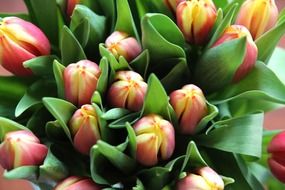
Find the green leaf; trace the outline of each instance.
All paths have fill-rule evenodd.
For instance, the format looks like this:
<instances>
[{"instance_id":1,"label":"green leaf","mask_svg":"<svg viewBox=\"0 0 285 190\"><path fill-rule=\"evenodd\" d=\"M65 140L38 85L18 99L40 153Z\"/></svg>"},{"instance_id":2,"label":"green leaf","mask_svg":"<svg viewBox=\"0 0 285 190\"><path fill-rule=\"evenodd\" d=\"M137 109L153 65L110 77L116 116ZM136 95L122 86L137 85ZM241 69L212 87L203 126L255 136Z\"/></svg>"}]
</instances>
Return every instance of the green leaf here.
<instances>
[{"instance_id":1,"label":"green leaf","mask_svg":"<svg viewBox=\"0 0 285 190\"><path fill-rule=\"evenodd\" d=\"M145 187L145 189L152 190L156 190L161 189L167 184L169 176L169 169L162 167L161 167L158 166L147 169L141 170L138 175L139 179L141 180Z\"/></svg>"},{"instance_id":2,"label":"green leaf","mask_svg":"<svg viewBox=\"0 0 285 190\"><path fill-rule=\"evenodd\" d=\"M117 11L117 19L115 27L115 31L121 31L125 32L130 35L134 37L139 41L140 41L137 30L136 29L135 23L134 23L132 14L130 9L129 4L127 0L119 0L121 1L116 1Z\"/></svg>"},{"instance_id":3,"label":"green leaf","mask_svg":"<svg viewBox=\"0 0 285 190\"><path fill-rule=\"evenodd\" d=\"M80 44L81 44L82 48L85 48L88 42L90 33L90 25L89 21L85 18L83 19L82 19L80 23L78 23L76 27L75 27L71 25L71 29L74 35L77 39ZM73 23L71 20L71 24Z\"/></svg>"},{"instance_id":4,"label":"green leaf","mask_svg":"<svg viewBox=\"0 0 285 190\"><path fill-rule=\"evenodd\" d=\"M143 116L150 114L156 114L160 115L164 118L170 120L172 120L171 119L168 113L168 105L169 103L167 94L164 89L159 80L154 74L151 74L148 80L148 86L145 98L143 107L141 112Z\"/></svg>"},{"instance_id":5,"label":"green leaf","mask_svg":"<svg viewBox=\"0 0 285 190\"><path fill-rule=\"evenodd\" d=\"M53 116L57 119L64 131L67 136L72 143L72 141L71 135L67 124L68 122L77 108L72 104L71 103L61 99L45 97L42 101L45 106Z\"/></svg>"},{"instance_id":6,"label":"green leaf","mask_svg":"<svg viewBox=\"0 0 285 190\"><path fill-rule=\"evenodd\" d=\"M0 117L0 141L3 141L5 134L11 131L24 130L29 130L29 129L22 125L16 122L3 117Z\"/></svg>"},{"instance_id":7,"label":"green leaf","mask_svg":"<svg viewBox=\"0 0 285 190\"><path fill-rule=\"evenodd\" d=\"M5 170L3 174L4 178L12 180L13 179L35 179L37 178L38 166L24 166L20 167L13 169L9 171Z\"/></svg>"},{"instance_id":8,"label":"green leaf","mask_svg":"<svg viewBox=\"0 0 285 190\"><path fill-rule=\"evenodd\" d=\"M11 17L12 16L20 18L24 20L29 21L31 20L29 15L26 13L7 13L9 12L5 13L1 12L0 14L0 18Z\"/></svg>"},{"instance_id":9,"label":"green leaf","mask_svg":"<svg viewBox=\"0 0 285 190\"><path fill-rule=\"evenodd\" d=\"M215 2L216 7L220 8L224 8L228 3L228 0L213 0L214 4Z\"/></svg>"},{"instance_id":10,"label":"green leaf","mask_svg":"<svg viewBox=\"0 0 285 190\"><path fill-rule=\"evenodd\" d=\"M57 91L58 97L63 98L65 98L65 92L64 81L63 74L65 67L56 60L54 60L53 65L53 71L57 86Z\"/></svg>"},{"instance_id":11,"label":"green leaf","mask_svg":"<svg viewBox=\"0 0 285 190\"><path fill-rule=\"evenodd\" d=\"M107 120L113 120L118 119L130 113L130 111L126 109L122 108L113 108L102 114L101 118Z\"/></svg>"},{"instance_id":12,"label":"green leaf","mask_svg":"<svg viewBox=\"0 0 285 190\"><path fill-rule=\"evenodd\" d=\"M232 84L222 90L211 95L207 98L210 102L214 104L218 104L230 101L239 98L257 99L270 101L278 103L285 103L285 86L269 68L264 64L258 61L253 69L244 79L237 83Z\"/></svg>"},{"instance_id":13,"label":"green leaf","mask_svg":"<svg viewBox=\"0 0 285 190\"><path fill-rule=\"evenodd\" d=\"M62 63L66 66L71 63L75 63L81 60L87 59L83 49L78 41L74 35L67 26L64 26L62 32L62 36L60 44L60 46L62 57Z\"/></svg>"},{"instance_id":14,"label":"green leaf","mask_svg":"<svg viewBox=\"0 0 285 190\"><path fill-rule=\"evenodd\" d=\"M127 122L131 123L129 124L133 124L139 119L140 113L138 112L134 113L131 113L120 118L119 119L112 122L107 126L110 128L117 128L115 129L121 128L125 128L126 121Z\"/></svg>"},{"instance_id":15,"label":"green leaf","mask_svg":"<svg viewBox=\"0 0 285 190\"><path fill-rule=\"evenodd\" d=\"M256 44L258 48L258 60L262 61L266 63L268 62L275 48L283 35L284 35L285 31L285 19L282 19L275 27L271 29L256 40ZM281 13L279 16L279 18L281 18L285 16L285 11Z\"/></svg>"},{"instance_id":16,"label":"green leaf","mask_svg":"<svg viewBox=\"0 0 285 190\"><path fill-rule=\"evenodd\" d=\"M27 68L31 69L34 74L40 76L46 76L48 77L53 75L53 61L58 58L57 57L53 55L48 55L50 56L40 56L29 60L24 62L23 64L25 68Z\"/></svg>"},{"instance_id":17,"label":"green leaf","mask_svg":"<svg viewBox=\"0 0 285 190\"><path fill-rule=\"evenodd\" d=\"M261 154L262 137L263 123L263 119L264 113L256 113L258 114L247 115L243 117L233 118L223 121L219 121L214 124L212 128L207 134L201 135L197 138L197 144L208 147L230 152L246 155L250 156L254 158L260 158Z\"/></svg>"},{"instance_id":18,"label":"green leaf","mask_svg":"<svg viewBox=\"0 0 285 190\"><path fill-rule=\"evenodd\" d=\"M56 121L52 121L46 122L45 129L46 136L50 139L54 140L55 141L64 141L68 140L67 136L66 136L65 132L61 126L61 125L58 121L57 119Z\"/></svg>"},{"instance_id":19,"label":"green leaf","mask_svg":"<svg viewBox=\"0 0 285 190\"><path fill-rule=\"evenodd\" d=\"M101 73L99 78L98 81L96 89L101 95L104 95L107 89L108 85L109 66L109 65L108 61L106 57L102 57L100 61L99 68L100 66Z\"/></svg>"},{"instance_id":20,"label":"green leaf","mask_svg":"<svg viewBox=\"0 0 285 190\"><path fill-rule=\"evenodd\" d=\"M272 56L269 61L267 66L272 70L281 81L285 84L285 76L283 71L285 70L285 66L284 62L285 58L285 50L281 48L277 47L274 51Z\"/></svg>"},{"instance_id":21,"label":"green leaf","mask_svg":"<svg viewBox=\"0 0 285 190\"><path fill-rule=\"evenodd\" d=\"M126 123L126 127L128 134L128 138L130 153L133 159L136 159L136 151L137 147L136 140L136 135L134 130L130 124L128 123Z\"/></svg>"},{"instance_id":22,"label":"green leaf","mask_svg":"<svg viewBox=\"0 0 285 190\"><path fill-rule=\"evenodd\" d=\"M34 0L24 0L29 11L30 17L31 15L31 20L39 26L44 32L47 36L51 43L55 45L58 45L58 26L57 7L56 0L40 0L42 1Z\"/></svg>"},{"instance_id":23,"label":"green leaf","mask_svg":"<svg viewBox=\"0 0 285 190\"><path fill-rule=\"evenodd\" d=\"M131 61L130 66L144 78L146 77L148 67L149 63L149 51L147 50L145 50L133 60Z\"/></svg>"}]
</instances>

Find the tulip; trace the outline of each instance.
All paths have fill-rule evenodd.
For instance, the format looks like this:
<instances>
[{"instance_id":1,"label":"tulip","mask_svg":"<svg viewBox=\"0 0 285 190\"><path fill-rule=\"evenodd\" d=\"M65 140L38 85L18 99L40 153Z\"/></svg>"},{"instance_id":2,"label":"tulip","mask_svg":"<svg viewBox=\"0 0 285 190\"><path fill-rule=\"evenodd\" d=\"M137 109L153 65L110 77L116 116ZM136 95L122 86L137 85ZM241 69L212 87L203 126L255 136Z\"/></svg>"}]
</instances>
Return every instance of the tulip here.
<instances>
[{"instance_id":1,"label":"tulip","mask_svg":"<svg viewBox=\"0 0 285 190\"><path fill-rule=\"evenodd\" d=\"M258 51L256 44L254 42L248 29L243 26L239 25L232 25L227 28L226 29L221 37L217 40L213 46L217 46L225 42L236 39L244 37L246 37L246 51L243 62L239 67L235 73L234 77L233 78L233 82L237 82L243 78L251 71L254 66L257 59Z\"/></svg>"},{"instance_id":2,"label":"tulip","mask_svg":"<svg viewBox=\"0 0 285 190\"><path fill-rule=\"evenodd\" d=\"M185 1L180 3L177 8L176 13L177 22L178 26L184 35L185 38L189 43L197 45L203 45L207 42L209 38L209 34L214 26L217 15L216 7L212 1L213 0L193 0L189 1Z\"/></svg>"},{"instance_id":3,"label":"tulip","mask_svg":"<svg viewBox=\"0 0 285 190\"><path fill-rule=\"evenodd\" d=\"M176 9L179 4L180 3L185 1L187 0L164 0L165 5L173 12L176 13Z\"/></svg>"},{"instance_id":4,"label":"tulip","mask_svg":"<svg viewBox=\"0 0 285 190\"><path fill-rule=\"evenodd\" d=\"M243 3L236 21L237 24L242 25L249 29L250 32L254 40L255 39L256 39L275 25L277 21L278 17L278 9L276 5L274 0L247 0Z\"/></svg>"},{"instance_id":5,"label":"tulip","mask_svg":"<svg viewBox=\"0 0 285 190\"><path fill-rule=\"evenodd\" d=\"M136 135L137 148L136 157L137 161L143 165L148 166L154 166L158 161L158 157L162 160L167 160L172 156L175 146L175 136L174 129L172 125L169 121L165 120L159 115L152 114L144 117L137 121L133 127Z\"/></svg>"},{"instance_id":6,"label":"tulip","mask_svg":"<svg viewBox=\"0 0 285 190\"><path fill-rule=\"evenodd\" d=\"M47 154L48 150L48 149L45 145L41 144L40 145L40 141L32 132L24 130L19 130L21 131L14 131L6 133L3 141L0 145L0 163L2 167L8 170L23 166L37 166L42 164Z\"/></svg>"},{"instance_id":7,"label":"tulip","mask_svg":"<svg viewBox=\"0 0 285 190\"><path fill-rule=\"evenodd\" d=\"M67 2L67 10L66 11L68 16L70 17L71 16L76 5L80 3L80 0L67 0L66 4Z\"/></svg>"},{"instance_id":8,"label":"tulip","mask_svg":"<svg viewBox=\"0 0 285 190\"><path fill-rule=\"evenodd\" d=\"M50 44L47 38L43 32L36 26L31 23L16 17L6 17L0 21L0 64L6 69L12 73L19 76L27 76L32 74L32 71L23 67L23 62L42 55L48 55L50 52Z\"/></svg>"},{"instance_id":9,"label":"tulip","mask_svg":"<svg viewBox=\"0 0 285 190\"><path fill-rule=\"evenodd\" d=\"M72 176L67 178L58 184L54 189L55 190L101 190L101 187L94 182L89 178L85 178L74 176Z\"/></svg>"},{"instance_id":10,"label":"tulip","mask_svg":"<svg viewBox=\"0 0 285 190\"><path fill-rule=\"evenodd\" d=\"M189 174L184 178L178 181L178 182L176 186L176 190L223 190L224 188L224 183L222 179L214 170L209 167L204 167L197 170L196 174L191 173Z\"/></svg>"},{"instance_id":11,"label":"tulip","mask_svg":"<svg viewBox=\"0 0 285 190\"><path fill-rule=\"evenodd\" d=\"M115 74L114 82L109 89L107 96L108 102L111 107L115 107L124 108L128 109L132 111L138 111L142 108L144 100L145 95L147 90L147 84L144 82L142 77L137 73L133 71L120 71Z\"/></svg>"},{"instance_id":12,"label":"tulip","mask_svg":"<svg viewBox=\"0 0 285 190\"><path fill-rule=\"evenodd\" d=\"M183 86L183 88L175 91L170 94L170 102L173 107L176 114L179 120L180 126L180 132L183 134L194 134L196 131L196 127L203 117L207 115L208 111L206 100L202 91L199 87L198 87L194 85L191 84Z\"/></svg>"},{"instance_id":13,"label":"tulip","mask_svg":"<svg viewBox=\"0 0 285 190\"><path fill-rule=\"evenodd\" d=\"M80 106L84 104L90 103L93 94L96 89L98 80L101 73L99 66L95 63L88 60L82 60L78 62L68 65L64 70L63 76L64 80L65 90L65 98L69 101L76 105Z\"/></svg>"},{"instance_id":14,"label":"tulip","mask_svg":"<svg viewBox=\"0 0 285 190\"><path fill-rule=\"evenodd\" d=\"M83 154L88 155L90 151L90 148L101 138L100 133L100 128L99 119L95 109L92 105L85 104L87 105L84 105L74 113L72 117L69 122L69 126L71 133L73 136L74 146L76 150Z\"/></svg>"},{"instance_id":15,"label":"tulip","mask_svg":"<svg viewBox=\"0 0 285 190\"><path fill-rule=\"evenodd\" d=\"M117 59L121 56L123 56L127 61L131 61L135 58L140 54L142 50L140 45L137 40L133 37L129 37L129 34L119 31L115 31L106 39L105 43L106 47L115 57Z\"/></svg>"},{"instance_id":16,"label":"tulip","mask_svg":"<svg viewBox=\"0 0 285 190\"><path fill-rule=\"evenodd\" d=\"M282 132L273 137L273 138L269 144L268 147L268 151L271 155L271 156L268 160L268 164L271 171L274 176L279 180L284 183L285 183L285 156L284 158L285 152L285 131L283 132Z\"/></svg>"}]
</instances>

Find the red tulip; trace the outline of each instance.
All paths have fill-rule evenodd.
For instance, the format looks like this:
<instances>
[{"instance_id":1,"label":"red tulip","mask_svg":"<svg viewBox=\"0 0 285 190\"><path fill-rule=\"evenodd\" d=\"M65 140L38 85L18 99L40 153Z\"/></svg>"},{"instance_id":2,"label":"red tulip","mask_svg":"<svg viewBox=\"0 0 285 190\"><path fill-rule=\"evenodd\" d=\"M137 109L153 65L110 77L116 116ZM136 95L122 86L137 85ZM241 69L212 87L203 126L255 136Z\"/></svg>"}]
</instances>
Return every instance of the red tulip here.
<instances>
[{"instance_id":1,"label":"red tulip","mask_svg":"<svg viewBox=\"0 0 285 190\"><path fill-rule=\"evenodd\" d=\"M185 38L189 43L197 45L204 45L209 39L209 34L211 31L215 23L217 15L216 8L212 0L193 0L189 1L185 1L179 4L176 11L177 22L178 26L184 35Z\"/></svg>"},{"instance_id":2,"label":"red tulip","mask_svg":"<svg viewBox=\"0 0 285 190\"><path fill-rule=\"evenodd\" d=\"M50 43L45 35L38 27L31 23L16 17L6 17L0 21L0 64L6 69L12 73L19 76L26 76L32 74L31 70L27 69L23 67L23 62L42 55L48 55L50 52Z\"/></svg>"},{"instance_id":3,"label":"red tulip","mask_svg":"<svg viewBox=\"0 0 285 190\"><path fill-rule=\"evenodd\" d=\"M202 91L199 87L195 86L196 85L188 84L190 85L186 85L181 89L175 91L170 94L170 102L173 107L176 114L179 120L180 124L180 132L184 134L194 134L197 126L203 117L207 115L208 111L206 100Z\"/></svg>"},{"instance_id":4,"label":"red tulip","mask_svg":"<svg viewBox=\"0 0 285 190\"><path fill-rule=\"evenodd\" d=\"M132 111L138 111L142 108L147 88L147 84L144 82L142 77L137 73L133 71L119 71L118 73L117 71L115 78L114 77L114 82L109 89L107 96L109 105L112 107L126 108Z\"/></svg>"},{"instance_id":5,"label":"red tulip","mask_svg":"<svg viewBox=\"0 0 285 190\"><path fill-rule=\"evenodd\" d=\"M152 114L144 117L137 121L133 127L136 134L137 147L136 160L143 165L147 166L151 166L155 165L158 161L158 159L165 160L169 159L172 155L175 147L175 136L174 129L172 125L169 121L163 119L161 116Z\"/></svg>"},{"instance_id":6,"label":"red tulip","mask_svg":"<svg viewBox=\"0 0 285 190\"><path fill-rule=\"evenodd\" d=\"M276 5L274 0L247 0L243 3L236 21L237 24L242 25L249 29L250 32L253 38L253 39L257 39L259 37L264 33L270 29L276 24L278 17L278 9Z\"/></svg>"},{"instance_id":7,"label":"red tulip","mask_svg":"<svg viewBox=\"0 0 285 190\"><path fill-rule=\"evenodd\" d=\"M254 66L257 59L258 51L256 44L254 42L248 29L243 26L239 25L232 25L227 28L226 29L221 37L215 42L214 46L217 46L225 42L236 39L244 37L246 37L246 51L243 62L240 66L236 72L234 76L233 81L236 82L240 80L246 76L252 69Z\"/></svg>"},{"instance_id":8,"label":"red tulip","mask_svg":"<svg viewBox=\"0 0 285 190\"><path fill-rule=\"evenodd\" d=\"M48 150L49 149L45 146L46 145L40 144L40 140L31 132L30 131L20 130L21 131L16 131L10 132L6 134L3 141L0 145L0 163L2 167L8 170L23 166L37 166L42 164L47 154Z\"/></svg>"},{"instance_id":9,"label":"red tulip","mask_svg":"<svg viewBox=\"0 0 285 190\"><path fill-rule=\"evenodd\" d=\"M133 37L130 37L129 34L125 33L126 32L115 31L106 39L105 43L106 47L117 59L121 56L123 56L127 61L131 61L135 58L140 54L142 50L140 45L137 40Z\"/></svg>"},{"instance_id":10,"label":"red tulip","mask_svg":"<svg viewBox=\"0 0 285 190\"><path fill-rule=\"evenodd\" d=\"M74 176L72 176L67 178L58 184L53 190L100 190L103 189L89 178L85 178Z\"/></svg>"},{"instance_id":11,"label":"red tulip","mask_svg":"<svg viewBox=\"0 0 285 190\"><path fill-rule=\"evenodd\" d=\"M74 138L74 146L80 153L88 155L92 146L101 138L100 132L100 128L99 119L95 109L92 105L88 105L86 104L76 111L69 122L70 131Z\"/></svg>"},{"instance_id":12,"label":"red tulip","mask_svg":"<svg viewBox=\"0 0 285 190\"><path fill-rule=\"evenodd\" d=\"M67 10L67 15L70 17L71 16L76 5L79 4L80 0L67 0L67 8L66 12Z\"/></svg>"},{"instance_id":13,"label":"red tulip","mask_svg":"<svg viewBox=\"0 0 285 190\"><path fill-rule=\"evenodd\" d=\"M99 66L95 63L88 60L83 60L76 63L71 64L66 67L64 71L64 75L65 95L66 99L76 105L81 106L81 105L90 103L93 94L96 89L98 80L100 76L101 72Z\"/></svg>"},{"instance_id":14,"label":"red tulip","mask_svg":"<svg viewBox=\"0 0 285 190\"><path fill-rule=\"evenodd\" d=\"M273 137L273 138L269 144L268 147L268 151L271 155L271 156L268 160L268 164L271 171L274 176L279 180L284 183L285 183L285 131L283 132L282 132Z\"/></svg>"}]
</instances>

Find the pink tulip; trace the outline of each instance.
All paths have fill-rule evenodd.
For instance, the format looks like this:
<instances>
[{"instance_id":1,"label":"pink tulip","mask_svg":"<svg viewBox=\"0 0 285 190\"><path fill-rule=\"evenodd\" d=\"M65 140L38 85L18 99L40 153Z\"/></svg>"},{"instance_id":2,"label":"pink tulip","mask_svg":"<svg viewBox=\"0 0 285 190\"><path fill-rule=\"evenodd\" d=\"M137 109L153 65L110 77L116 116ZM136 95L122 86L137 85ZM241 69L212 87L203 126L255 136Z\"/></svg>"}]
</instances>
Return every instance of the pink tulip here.
<instances>
[{"instance_id":1,"label":"pink tulip","mask_svg":"<svg viewBox=\"0 0 285 190\"><path fill-rule=\"evenodd\" d=\"M67 2L67 10L66 11L68 16L70 17L71 16L76 5L80 3L80 0L67 0L66 4Z\"/></svg>"},{"instance_id":2,"label":"pink tulip","mask_svg":"<svg viewBox=\"0 0 285 190\"><path fill-rule=\"evenodd\" d=\"M6 134L3 141L0 145L0 163L2 167L8 170L23 166L37 166L42 164L47 154L48 150L48 149L45 145L41 144L40 145L40 140L31 132L29 131L21 130L19 131L15 131L6 133Z\"/></svg>"},{"instance_id":3,"label":"pink tulip","mask_svg":"<svg viewBox=\"0 0 285 190\"><path fill-rule=\"evenodd\" d=\"M233 78L233 82L237 82L243 78L251 71L254 66L257 59L258 51L256 44L254 42L248 29L243 26L239 25L232 25L227 28L226 29L221 37L215 42L214 46L216 46L220 45L225 42L236 39L244 37L246 37L246 51L243 62L239 67L235 74Z\"/></svg>"},{"instance_id":4,"label":"pink tulip","mask_svg":"<svg viewBox=\"0 0 285 190\"><path fill-rule=\"evenodd\" d=\"M139 163L146 166L151 166L155 165L158 161L158 159L165 160L169 159L172 155L175 147L175 134L174 129L172 125L169 121L163 119L161 116L152 114L144 117L137 121L133 127L136 134L137 148L136 158Z\"/></svg>"},{"instance_id":5,"label":"pink tulip","mask_svg":"<svg viewBox=\"0 0 285 190\"><path fill-rule=\"evenodd\" d=\"M130 37L127 33L119 31L115 31L106 39L105 43L106 47L117 59L121 56L123 56L127 61L131 61L135 58L140 54L142 50L140 45L137 40L133 37Z\"/></svg>"},{"instance_id":6,"label":"pink tulip","mask_svg":"<svg viewBox=\"0 0 285 190\"><path fill-rule=\"evenodd\" d=\"M193 134L196 132L196 128L199 123L203 117L207 115L208 111L206 100L202 91L199 87L195 86L196 85L188 84L190 85L186 85L181 89L175 91L170 94L170 102L173 107L176 114L179 120L180 126L180 132L183 134Z\"/></svg>"},{"instance_id":7,"label":"pink tulip","mask_svg":"<svg viewBox=\"0 0 285 190\"><path fill-rule=\"evenodd\" d=\"M274 176L279 180L284 183L285 183L285 140L285 131L284 131L273 137L273 138L269 144L268 147L268 151L271 155L271 156L268 160L268 164L271 171Z\"/></svg>"},{"instance_id":8,"label":"pink tulip","mask_svg":"<svg viewBox=\"0 0 285 190\"><path fill-rule=\"evenodd\" d=\"M80 153L88 155L92 146L101 138L100 133L100 128L99 119L95 109L92 105L85 104L87 105L84 105L74 113L70 121L69 122L70 131L74 138L74 146Z\"/></svg>"},{"instance_id":9,"label":"pink tulip","mask_svg":"<svg viewBox=\"0 0 285 190\"><path fill-rule=\"evenodd\" d=\"M195 174L191 173L189 174L184 178L178 181L177 185L176 186L176 190L223 190L224 188L224 183L221 177L213 170L209 167L204 167L199 169L198 169L196 173Z\"/></svg>"},{"instance_id":10,"label":"pink tulip","mask_svg":"<svg viewBox=\"0 0 285 190\"><path fill-rule=\"evenodd\" d=\"M147 84L144 82L142 77L137 73L133 71L119 71L118 73L117 71L115 78L114 77L114 82L109 89L107 96L109 105L112 107L126 108L132 111L138 111L142 108L144 100L145 95L147 90Z\"/></svg>"},{"instance_id":11,"label":"pink tulip","mask_svg":"<svg viewBox=\"0 0 285 190\"><path fill-rule=\"evenodd\" d=\"M98 80L100 76L101 72L99 66L95 63L88 60L81 60L81 61L69 65L65 68L64 73L64 74L65 96L67 100L71 102L76 105L80 106L84 104L90 103L93 94L96 89Z\"/></svg>"},{"instance_id":12,"label":"pink tulip","mask_svg":"<svg viewBox=\"0 0 285 190\"><path fill-rule=\"evenodd\" d=\"M242 25L249 29L250 32L254 40L261 36L264 33L270 29L276 24L278 17L278 9L275 3L275 0L247 0L243 3L236 21L237 24Z\"/></svg>"},{"instance_id":13,"label":"pink tulip","mask_svg":"<svg viewBox=\"0 0 285 190\"><path fill-rule=\"evenodd\" d=\"M6 17L0 21L0 58L1 56L0 64L6 69L16 75L20 76L24 76L31 75L32 71L23 67L23 62L42 55L48 55L50 52L50 44L47 38L43 32L36 26L31 23L16 17Z\"/></svg>"},{"instance_id":14,"label":"pink tulip","mask_svg":"<svg viewBox=\"0 0 285 190\"><path fill-rule=\"evenodd\" d=\"M187 0L164 0L165 5L174 13L176 13L177 6L180 5L178 4Z\"/></svg>"},{"instance_id":15,"label":"pink tulip","mask_svg":"<svg viewBox=\"0 0 285 190\"><path fill-rule=\"evenodd\" d=\"M85 178L74 176L72 176L67 178L58 184L53 190L100 190L103 189L89 178Z\"/></svg>"},{"instance_id":16,"label":"pink tulip","mask_svg":"<svg viewBox=\"0 0 285 190\"><path fill-rule=\"evenodd\" d=\"M176 12L177 24L180 29L184 35L185 38L189 43L197 45L204 45L209 39L209 34L211 31L215 23L217 15L216 8L212 0L192 0L190 1L185 1L180 3L177 8Z\"/></svg>"}]
</instances>

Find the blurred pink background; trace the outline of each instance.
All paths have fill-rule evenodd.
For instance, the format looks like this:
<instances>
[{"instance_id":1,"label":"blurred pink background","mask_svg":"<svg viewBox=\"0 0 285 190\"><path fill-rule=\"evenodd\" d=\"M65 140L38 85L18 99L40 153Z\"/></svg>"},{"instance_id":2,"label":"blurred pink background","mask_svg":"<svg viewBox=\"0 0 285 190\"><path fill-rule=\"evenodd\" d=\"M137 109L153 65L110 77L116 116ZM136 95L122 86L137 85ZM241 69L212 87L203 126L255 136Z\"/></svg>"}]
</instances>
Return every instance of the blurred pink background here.
<instances>
[{"instance_id":1,"label":"blurred pink background","mask_svg":"<svg viewBox=\"0 0 285 190\"><path fill-rule=\"evenodd\" d=\"M281 129L285 128L284 124L285 122L285 108L283 108L266 114L265 122L264 124L265 128L276 129ZM3 170L0 166L0 190L31 190L31 189L30 185L26 182L22 180L6 180L1 177ZM25 4L24 6L23 0L0 0L0 12L21 12L26 11ZM279 8L285 7L285 0L276 0L277 3ZM285 48L285 38L284 36L279 45L284 48ZM2 75L6 74L8 75L9 73L5 71L1 66L0 68L0 72ZM284 59L284 63L285 65L285 61Z\"/></svg>"}]
</instances>

